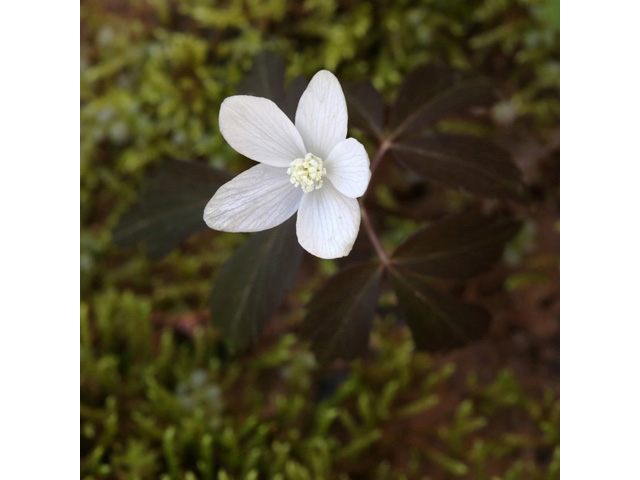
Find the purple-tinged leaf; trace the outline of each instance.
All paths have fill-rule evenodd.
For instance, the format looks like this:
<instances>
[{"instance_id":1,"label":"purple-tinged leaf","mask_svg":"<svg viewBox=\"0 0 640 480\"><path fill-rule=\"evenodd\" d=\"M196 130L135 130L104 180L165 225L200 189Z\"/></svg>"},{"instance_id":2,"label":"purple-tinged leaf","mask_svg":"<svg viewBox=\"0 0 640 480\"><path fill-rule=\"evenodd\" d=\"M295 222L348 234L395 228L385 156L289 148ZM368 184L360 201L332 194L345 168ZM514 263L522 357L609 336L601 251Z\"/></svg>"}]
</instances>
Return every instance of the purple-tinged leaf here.
<instances>
[{"instance_id":1,"label":"purple-tinged leaf","mask_svg":"<svg viewBox=\"0 0 640 480\"><path fill-rule=\"evenodd\" d=\"M364 132L372 134L379 139L383 137L384 101L381 95L370 82L361 82L353 83L345 85L345 93L349 114L349 123L350 127L359 129Z\"/></svg>"},{"instance_id":2,"label":"purple-tinged leaf","mask_svg":"<svg viewBox=\"0 0 640 480\"><path fill-rule=\"evenodd\" d=\"M183 240L195 233L208 229L203 220L204 208L217 189L233 177L227 172L203 163L171 160L152 168L143 180L142 190L137 204L121 218L113 234L114 243L122 247L130 247L140 243L145 244L149 257L156 259L162 257L173 249Z\"/></svg>"},{"instance_id":3,"label":"purple-tinged leaf","mask_svg":"<svg viewBox=\"0 0 640 480\"><path fill-rule=\"evenodd\" d=\"M519 230L521 223L510 217L497 215L485 217L477 213L461 214L444 220L415 233L396 249L392 257L393 264L398 268L410 270L416 273L446 278L468 278L485 272L501 257L504 246Z\"/></svg>"},{"instance_id":4,"label":"purple-tinged leaf","mask_svg":"<svg viewBox=\"0 0 640 480\"><path fill-rule=\"evenodd\" d=\"M482 196L522 201L524 196L524 191L520 171L511 160L508 153L491 142L478 137L454 134L434 134L393 143L392 148L394 158L411 170L428 180L434 181L448 187L461 188L471 193Z\"/></svg>"},{"instance_id":5,"label":"purple-tinged leaf","mask_svg":"<svg viewBox=\"0 0 640 480\"><path fill-rule=\"evenodd\" d=\"M382 269L377 264L362 264L348 267L329 278L308 304L308 313L302 325L302 337L311 341L312 348L320 362L327 363L337 358L348 360L364 355L368 347L369 336L377 305L378 292Z\"/></svg>"},{"instance_id":6,"label":"purple-tinged leaf","mask_svg":"<svg viewBox=\"0 0 640 480\"><path fill-rule=\"evenodd\" d=\"M396 138L420 131L446 115L462 110L477 106L492 105L497 100L496 90L492 83L486 79L475 77L467 73L449 68L430 65L426 65L416 69L407 75L399 90L391 115L391 126L394 130L393 137Z\"/></svg>"},{"instance_id":7,"label":"purple-tinged leaf","mask_svg":"<svg viewBox=\"0 0 640 480\"><path fill-rule=\"evenodd\" d=\"M252 235L246 242L239 247L221 269L216 279L210 298L212 324L222 331L224 341L231 351L239 351L256 341L274 311L280 304L286 292L293 288L299 267L302 253L295 234L295 215L278 227Z\"/></svg>"},{"instance_id":8,"label":"purple-tinged leaf","mask_svg":"<svg viewBox=\"0 0 640 480\"><path fill-rule=\"evenodd\" d=\"M391 280L398 299L399 305L405 317L412 334L417 349L431 351L444 351L463 346L481 337L487 330L490 323L490 314L485 310L477 306L461 302L447 294L439 292L430 286L428 278L410 272L391 269Z\"/></svg>"}]
</instances>

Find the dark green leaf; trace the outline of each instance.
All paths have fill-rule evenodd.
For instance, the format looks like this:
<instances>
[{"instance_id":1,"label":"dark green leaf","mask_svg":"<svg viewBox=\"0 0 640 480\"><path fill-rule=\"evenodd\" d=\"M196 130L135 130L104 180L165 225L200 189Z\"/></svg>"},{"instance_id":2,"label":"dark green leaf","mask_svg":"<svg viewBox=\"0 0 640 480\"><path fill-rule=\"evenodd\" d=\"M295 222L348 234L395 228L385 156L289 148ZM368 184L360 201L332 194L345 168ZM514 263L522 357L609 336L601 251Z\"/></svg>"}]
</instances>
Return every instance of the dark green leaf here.
<instances>
[{"instance_id":1,"label":"dark green leaf","mask_svg":"<svg viewBox=\"0 0 640 480\"><path fill-rule=\"evenodd\" d=\"M345 93L349 114L349 122L350 126L372 134L381 139L383 135L382 132L384 113L384 101L380 94L370 82L360 82L345 85Z\"/></svg>"},{"instance_id":2,"label":"dark green leaf","mask_svg":"<svg viewBox=\"0 0 640 480\"><path fill-rule=\"evenodd\" d=\"M222 330L224 340L232 351L241 350L256 340L275 309L279 306L286 292L291 289L295 281L302 254L295 232L295 216L278 227L255 234L239 247L224 265L218 275L210 299L212 324Z\"/></svg>"},{"instance_id":3,"label":"dark green leaf","mask_svg":"<svg viewBox=\"0 0 640 480\"><path fill-rule=\"evenodd\" d=\"M448 114L475 106L490 105L496 101L496 90L492 83L485 79L471 76L470 74L449 68L430 65L425 65L408 74L400 88L392 111L391 126L395 128L394 137L404 135L421 130Z\"/></svg>"},{"instance_id":4,"label":"dark green leaf","mask_svg":"<svg viewBox=\"0 0 640 480\"><path fill-rule=\"evenodd\" d=\"M298 76L287 86L282 105L279 105L284 112L294 123L295 121L295 115L300 98L307 87L309 82L304 77Z\"/></svg>"},{"instance_id":5,"label":"dark green leaf","mask_svg":"<svg viewBox=\"0 0 640 480\"><path fill-rule=\"evenodd\" d=\"M486 271L501 257L505 243L515 235L520 227L520 223L511 217L497 216L485 217L477 213L472 213L455 216L437 223L417 232L399 246L391 259L396 266L412 270L417 273L447 278L468 278Z\"/></svg>"},{"instance_id":6,"label":"dark green leaf","mask_svg":"<svg viewBox=\"0 0 640 480\"><path fill-rule=\"evenodd\" d=\"M352 359L362 355L366 352L371 328L377 305L378 291L381 275L381 268L373 263L348 267L329 278L308 304L308 312L302 327L302 336L311 341L312 348L320 362L325 363L337 358Z\"/></svg>"},{"instance_id":7,"label":"dark green leaf","mask_svg":"<svg viewBox=\"0 0 640 480\"><path fill-rule=\"evenodd\" d=\"M393 156L408 168L428 180L434 181L448 187L457 187L482 196L515 200L523 200L524 190L519 169L513 164L508 153L490 142L478 137L453 134L435 134L399 142L392 145Z\"/></svg>"},{"instance_id":8,"label":"dark green leaf","mask_svg":"<svg viewBox=\"0 0 640 480\"><path fill-rule=\"evenodd\" d=\"M257 55L250 71L243 79L238 86L238 94L268 98L278 105L292 121L295 121L295 114L300 97L308 85L308 81L300 76L296 77L285 90L286 69L284 60L275 53L265 51Z\"/></svg>"},{"instance_id":9,"label":"dark green leaf","mask_svg":"<svg viewBox=\"0 0 640 480\"><path fill-rule=\"evenodd\" d=\"M461 302L448 295L433 289L426 277L405 271L394 270L391 273L391 280L399 302L413 336L416 347L421 350L436 351L448 350L462 346L481 337L487 331L490 321L490 316L487 311L477 306Z\"/></svg>"},{"instance_id":10,"label":"dark green leaf","mask_svg":"<svg viewBox=\"0 0 640 480\"><path fill-rule=\"evenodd\" d=\"M238 94L269 98L281 107L284 100L284 94L285 76L286 72L284 60L279 56L271 52L265 51L257 55L250 71L242 80L238 86Z\"/></svg>"},{"instance_id":11,"label":"dark green leaf","mask_svg":"<svg viewBox=\"0 0 640 480\"><path fill-rule=\"evenodd\" d=\"M151 258L160 258L174 248L183 240L191 235L207 228L203 220L204 207L218 188L231 179L231 174L203 163L180 161L166 161L151 170L144 179L141 193L137 205L122 217L113 234L113 239L116 244L123 247L131 247L142 241L146 246L148 254Z\"/></svg>"}]
</instances>

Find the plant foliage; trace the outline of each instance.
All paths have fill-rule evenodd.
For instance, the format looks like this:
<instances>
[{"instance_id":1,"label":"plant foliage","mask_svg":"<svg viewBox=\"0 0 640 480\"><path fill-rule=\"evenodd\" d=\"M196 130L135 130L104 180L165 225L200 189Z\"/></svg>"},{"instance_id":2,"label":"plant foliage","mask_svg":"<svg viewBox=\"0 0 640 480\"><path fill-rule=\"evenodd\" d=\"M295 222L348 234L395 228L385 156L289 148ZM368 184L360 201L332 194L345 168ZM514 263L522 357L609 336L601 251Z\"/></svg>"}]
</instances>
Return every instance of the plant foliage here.
<instances>
[{"instance_id":1,"label":"plant foliage","mask_svg":"<svg viewBox=\"0 0 640 480\"><path fill-rule=\"evenodd\" d=\"M224 1L81 1L81 476L89 480L112 479L379 479L446 478L559 479L559 407L556 394L530 395L522 371L484 372L485 359L455 368L441 356L413 350L471 340L480 324L459 296L461 282L490 268L500 255L519 218L529 214L515 203L529 198L531 175L524 190L509 157L495 144L510 146L504 132L544 142L559 120L559 2L540 0L346 2L329 0L299 2L230 0ZM389 259L385 266L375 258L363 231L351 259L324 263L303 255L299 269L292 264L279 285L261 286L242 317L254 322L250 335L219 334L221 314L212 317L207 301L243 250L254 244L261 253L274 231L249 237L205 232L201 209L225 178L248 167L223 141L217 126L218 109L225 97L240 93L272 97L290 117L308 78L323 67L335 72L345 87L353 132L366 145L372 159L386 146L364 202ZM396 133L398 101L408 110L419 105L397 93L411 71L448 71L461 95L421 96L421 114ZM540 224L529 217L504 256L512 265L522 260ZM287 334L278 323L244 354L239 346L252 343L293 280L293 292L286 296ZM340 324L331 303L358 325L345 340L320 327ZM516 292L542 276L535 270L520 269L505 281L505 287ZM361 357L344 369L318 368L315 360ZM401 147L416 141L420 153L402 156ZM397 291L398 275L411 285L408 297ZM541 353L527 345L526 357L542 363ZM315 356L297 339L303 334L311 342ZM405 325L431 333L411 337ZM260 274L269 279L274 267L264 264ZM348 273L357 273L361 284L350 283ZM474 327L457 337L457 325ZM354 295L336 292L335 281ZM491 352L503 356L502 348L491 343ZM230 279L241 285L242 272ZM436 85L424 77L425 89ZM229 356L222 343L236 350Z\"/></svg>"},{"instance_id":2,"label":"plant foliage","mask_svg":"<svg viewBox=\"0 0 640 480\"><path fill-rule=\"evenodd\" d=\"M375 313L382 270L378 265L372 264L350 266L330 277L314 296L308 306L309 311L303 323L303 338L308 338L318 359L323 362L338 357L350 360L365 354Z\"/></svg>"},{"instance_id":3,"label":"plant foliage","mask_svg":"<svg viewBox=\"0 0 640 480\"><path fill-rule=\"evenodd\" d=\"M151 258L157 259L174 249L182 240L205 229L202 219L202 213L206 204L209 200L212 192L231 179L231 175L223 170L200 163L181 161L166 161L150 172L143 186L137 205L122 217L114 233L114 242L123 247L130 247L138 243L144 243L148 248L148 253Z\"/></svg>"},{"instance_id":4,"label":"plant foliage","mask_svg":"<svg viewBox=\"0 0 640 480\"><path fill-rule=\"evenodd\" d=\"M213 325L221 329L229 347L234 350L243 349L257 340L266 322L282 300L285 293L292 288L295 281L302 256L302 251L295 236L295 216L283 224L270 230L255 234L237 249L218 274L209 301Z\"/></svg>"},{"instance_id":5,"label":"plant foliage","mask_svg":"<svg viewBox=\"0 0 640 480\"><path fill-rule=\"evenodd\" d=\"M480 308L466 305L432 289L424 277L397 270L395 266L437 276L465 278L485 272L499 258L505 243L517 232L518 222L508 218L498 219L471 213L417 233L403 245L393 257L393 269L386 264L347 268L333 276L314 296L308 306L305 331L318 357L324 362L337 358L352 359L365 353L377 303L380 278L385 271L390 272L393 286L418 348L444 350L461 346L481 335L489 324L489 314ZM363 83L349 85L347 95L353 126L369 133L382 151L390 148L398 160L426 178L449 186L466 188L469 192L513 200L521 199L522 187L519 172L504 151L487 141L474 136L433 133L428 136L408 138L412 133L421 132L444 115L495 101L495 89L487 81L453 69L425 66L410 73L402 85L392 108L389 126L384 123L386 107L381 96L371 84ZM214 287L210 302L213 325L220 328L229 347L234 350L242 349L255 342L270 316L295 281L301 254L295 240L293 223L292 219L278 228L252 236L223 266ZM168 241L161 235L153 236L173 212L171 206L157 200L163 190L172 192L171 198L181 208L183 228L172 227L170 240L175 244L179 234L190 234L196 212L185 208L203 207L202 197L192 198L200 191L187 182L176 187L174 176L153 174L148 182L151 187L141 198L142 206L123 218L116 232L130 232L133 226L146 227L144 239L151 243L151 252L165 251ZM270 53L263 53L257 57L251 70L239 85L241 93L265 96L280 105L292 117L305 81L299 80L285 89L286 68L282 59Z\"/></svg>"}]
</instances>

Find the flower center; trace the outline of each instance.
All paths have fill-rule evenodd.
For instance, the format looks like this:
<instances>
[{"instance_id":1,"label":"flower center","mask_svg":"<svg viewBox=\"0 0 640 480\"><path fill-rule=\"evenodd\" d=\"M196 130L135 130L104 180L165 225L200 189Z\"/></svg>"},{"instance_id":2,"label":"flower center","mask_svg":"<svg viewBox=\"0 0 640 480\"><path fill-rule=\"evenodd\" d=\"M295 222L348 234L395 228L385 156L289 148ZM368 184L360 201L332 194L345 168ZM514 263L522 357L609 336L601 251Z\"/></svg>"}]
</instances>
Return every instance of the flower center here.
<instances>
[{"instance_id":1,"label":"flower center","mask_svg":"<svg viewBox=\"0 0 640 480\"><path fill-rule=\"evenodd\" d=\"M320 158L308 152L304 158L299 158L292 161L286 173L291 176L290 181L296 187L300 186L304 192L310 192L316 189L321 189L323 182L322 177L326 174L326 170L323 166L323 160Z\"/></svg>"}]
</instances>

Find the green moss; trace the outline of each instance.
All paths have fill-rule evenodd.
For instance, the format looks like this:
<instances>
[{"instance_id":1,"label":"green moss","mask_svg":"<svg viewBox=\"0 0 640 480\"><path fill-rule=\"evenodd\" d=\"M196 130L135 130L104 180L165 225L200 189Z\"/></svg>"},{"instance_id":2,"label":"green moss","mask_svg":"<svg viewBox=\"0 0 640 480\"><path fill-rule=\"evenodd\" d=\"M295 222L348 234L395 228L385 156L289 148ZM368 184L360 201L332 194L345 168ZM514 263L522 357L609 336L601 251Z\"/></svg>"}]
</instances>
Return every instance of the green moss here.
<instances>
[{"instance_id":1,"label":"green moss","mask_svg":"<svg viewBox=\"0 0 640 480\"><path fill-rule=\"evenodd\" d=\"M166 319L203 309L216 270L242 240L242 236L206 233L194 237L161 261L150 262L141 250L120 250L110 242L114 226L135 200L143 172L164 158L202 160L237 172L249 165L229 148L218 133L217 118L220 102L232 93L262 49L271 49L286 57L289 79L328 67L344 79L370 78L389 100L407 72L427 60L472 69L495 79L503 90L504 100L493 109L496 122L521 121L540 129L558 123L559 37L551 3L534 0L496 0L488 2L408 0L374 2L254 0L136 0L128 2L82 2L81 96L82 312L81 452L83 478L172 479L226 479L417 478L423 472L437 472L446 478L558 478L559 465L557 401L528 398L508 372L486 385L469 384L452 405L441 396L453 373L453 365L439 365L430 356L414 353L408 336L379 322L371 341L376 354L367 361L354 363L337 391L323 386L331 383L293 334L286 334L247 357L227 359L214 331L199 326L183 341ZM299 312L312 288L335 269L335 262L327 262L286 301ZM518 411L531 434L519 438L498 422L505 410ZM388 238L394 242L415 225L397 222ZM533 465L534 452L548 452L548 458ZM389 209L395 200L379 191ZM411 425L425 421L422 430Z\"/></svg>"},{"instance_id":2,"label":"green moss","mask_svg":"<svg viewBox=\"0 0 640 480\"><path fill-rule=\"evenodd\" d=\"M311 354L289 334L263 347L259 353L238 359L222 357L216 335L206 328L197 329L192 342L179 341L171 329L153 330L149 302L128 292L109 292L95 299L93 316L83 305L82 328L82 405L81 409L82 471L85 478L157 478L162 473L171 478L254 478L288 478L357 478L362 468L369 478L398 478L409 469L461 476L476 472L475 479L492 478L481 472L495 472L499 463L505 478L551 478L555 463L544 466L523 460L525 453L546 450L553 452L559 441L558 403L552 394L538 401L525 394L513 374L505 371L491 383L482 385L472 378L453 405L446 400L455 368L452 364L439 365L428 355L414 352L407 332L379 325L375 338L376 354L367 361L357 361L337 389L318 382L322 376ZM502 425L505 411L520 425ZM409 448L416 452L409 463L405 454ZM422 430L421 424L434 424L432 429Z\"/></svg>"}]
</instances>

